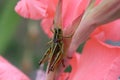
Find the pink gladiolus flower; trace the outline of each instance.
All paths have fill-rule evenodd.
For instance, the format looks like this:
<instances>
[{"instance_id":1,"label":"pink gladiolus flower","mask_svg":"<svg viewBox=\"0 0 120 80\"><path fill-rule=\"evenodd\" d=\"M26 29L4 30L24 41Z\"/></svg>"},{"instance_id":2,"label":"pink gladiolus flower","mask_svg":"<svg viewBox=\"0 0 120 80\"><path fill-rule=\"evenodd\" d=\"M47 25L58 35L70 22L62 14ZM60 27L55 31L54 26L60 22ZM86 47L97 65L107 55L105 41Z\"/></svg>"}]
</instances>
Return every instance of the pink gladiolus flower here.
<instances>
[{"instance_id":1,"label":"pink gladiolus flower","mask_svg":"<svg viewBox=\"0 0 120 80\"><path fill-rule=\"evenodd\" d=\"M1 56L0 57L0 80L30 80L28 77L15 67L12 65L6 60Z\"/></svg>"},{"instance_id":2,"label":"pink gladiolus flower","mask_svg":"<svg viewBox=\"0 0 120 80\"><path fill-rule=\"evenodd\" d=\"M53 23L53 19L55 15L56 7L58 3L58 0L49 0L45 2L40 1L42 0L37 1L39 0L33 0L35 1L31 0L30 1L28 0L20 0L17 5L16 4L15 10L18 14L26 18L35 19L42 18L42 22L41 22L43 30L44 28L45 33L49 34L47 35L51 37L52 36L52 32L50 31L50 27L52 27ZM74 29L74 25L73 27L70 26L75 19L82 14L85 9L87 6L89 2L89 0L72 0L66 1L68 0L63 0L62 3L62 17L61 15L62 21L62 26L61 26L64 32L64 34L68 36L69 35L73 34L73 30L72 32L70 31L69 30L69 29L72 30ZM40 12L39 17L35 16L36 12L38 14ZM39 4L39 3L42 4L42 8ZM43 12L40 11L39 12L39 8L41 11L41 8Z\"/></svg>"},{"instance_id":3,"label":"pink gladiolus flower","mask_svg":"<svg viewBox=\"0 0 120 80\"><path fill-rule=\"evenodd\" d=\"M75 32L73 36L73 40L71 42L70 49L69 47L68 53L72 55L73 52L76 51L76 50L80 44L86 40L93 31L95 29L101 25L115 20L120 18L120 0L108 0L110 1L106 0L101 0L103 1L99 2L99 4L97 3L98 5L94 7L94 0L91 0L91 4L86 11L82 19L80 24L79 25L79 26Z\"/></svg>"},{"instance_id":4,"label":"pink gladiolus flower","mask_svg":"<svg viewBox=\"0 0 120 80\"><path fill-rule=\"evenodd\" d=\"M32 19L42 19L41 25L45 32L50 37L52 36L52 32L50 30L51 27L53 27L53 20L54 18L56 22L58 18L58 22L61 21L61 22L62 23L57 25L61 25L63 32L63 36L67 36L73 32L74 32L74 34L71 39L66 39L62 40L64 41L65 52L67 56L72 57L73 56L73 58L70 63L72 67L72 72L69 74L68 72L67 74L63 73L61 78L59 79L64 79L69 77L70 80L111 80L118 79L119 75L118 77L119 72L116 72L116 73L115 77L110 78L110 77L113 73L110 71L113 70L114 65L117 68L114 63L114 61L120 60L116 57L120 55L114 51L118 51L119 53L119 47L107 45L104 41L108 40L108 39L112 40L109 35L111 34L111 37L113 37L112 33L113 32L108 29L119 29L119 27L113 27L115 28L109 27L102 27L96 31L92 34L91 39L88 40L82 53L81 57L77 54L76 53L74 57L73 54L73 52L74 54L81 43L88 39L89 35L99 26L117 19L120 18L120 0L60 0L61 1L59 7L61 6L63 8L57 8L62 10L56 10L57 4L59 0L49 0L45 1L39 0L30 0L32 1L26 0L20 0L17 5L15 9L17 13L24 17ZM65 66L67 66L69 62L69 59L65 58ZM118 38L118 35L116 31L112 31L117 35L115 39L116 42ZM119 22L114 22L116 23L111 23L111 25L114 24L114 25L118 23ZM51 75L49 75L49 80L53 80L53 78L50 79ZM35 14L39 15L38 18ZM55 15L57 15L57 19ZM98 57L97 59L97 55L99 55ZM54 74L54 72L52 73L50 74ZM95 76L92 75L96 74L95 75Z\"/></svg>"},{"instance_id":5,"label":"pink gladiolus flower","mask_svg":"<svg viewBox=\"0 0 120 80\"><path fill-rule=\"evenodd\" d=\"M90 39L87 41L82 52L81 56L78 54L74 54L73 58L70 62L70 63L72 67L72 71L69 75L69 79L67 80L119 80L120 76L120 32L119 34L120 26L120 20L117 20L113 22L105 25L103 25L95 30L91 35ZM66 76L66 75L62 76L61 75L60 79Z\"/></svg>"},{"instance_id":6,"label":"pink gladiolus flower","mask_svg":"<svg viewBox=\"0 0 120 80\"><path fill-rule=\"evenodd\" d=\"M53 23L53 19L55 14L56 8L58 1L59 0L43 0L45 1L41 0L20 0L17 4L15 8L15 11L20 15L26 18L35 19L42 19L41 26L42 24L42 27L47 35L51 37L52 36L52 32L50 31L50 27L52 27ZM90 0L68 0L70 1L66 0L63 0L62 5L62 17L63 23L62 21L63 26L61 27L69 27L67 26L71 25L72 21L77 18L80 14L82 14L86 7L89 1Z\"/></svg>"},{"instance_id":7,"label":"pink gladiolus flower","mask_svg":"<svg viewBox=\"0 0 120 80\"><path fill-rule=\"evenodd\" d=\"M45 16L46 11L46 7L48 7L44 4L48 3L46 1L34 0L20 0L15 8L16 12L18 12L18 14L26 18L35 19L36 20L40 19Z\"/></svg>"}]
</instances>

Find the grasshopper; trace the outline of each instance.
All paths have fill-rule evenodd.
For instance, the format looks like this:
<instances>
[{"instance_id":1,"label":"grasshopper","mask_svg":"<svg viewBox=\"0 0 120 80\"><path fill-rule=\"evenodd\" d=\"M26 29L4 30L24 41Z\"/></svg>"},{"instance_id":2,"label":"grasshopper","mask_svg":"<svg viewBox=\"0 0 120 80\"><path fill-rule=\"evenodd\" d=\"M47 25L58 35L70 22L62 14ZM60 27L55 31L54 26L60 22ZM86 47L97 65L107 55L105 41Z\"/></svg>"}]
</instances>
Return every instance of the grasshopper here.
<instances>
[{"instance_id":1,"label":"grasshopper","mask_svg":"<svg viewBox=\"0 0 120 80\"><path fill-rule=\"evenodd\" d=\"M49 42L50 46L47 50L42 58L39 63L39 65L40 65L48 60L49 60L50 64L49 62L48 73L50 71L54 71L54 69L56 69L59 65L60 64L62 63L64 67L65 66L64 63L63 59L64 53L63 48L64 50L63 45L64 45L63 42L63 34L62 29L58 27L54 27L54 31L52 31L54 34L53 39Z\"/></svg>"}]
</instances>

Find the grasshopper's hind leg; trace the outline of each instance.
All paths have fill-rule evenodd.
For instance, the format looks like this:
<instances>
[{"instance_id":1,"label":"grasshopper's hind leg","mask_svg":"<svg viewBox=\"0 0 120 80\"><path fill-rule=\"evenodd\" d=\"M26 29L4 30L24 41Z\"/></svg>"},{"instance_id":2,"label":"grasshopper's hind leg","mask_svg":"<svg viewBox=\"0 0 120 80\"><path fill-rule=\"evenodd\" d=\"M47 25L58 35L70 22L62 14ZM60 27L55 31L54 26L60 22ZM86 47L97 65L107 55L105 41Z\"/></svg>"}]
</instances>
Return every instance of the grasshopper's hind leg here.
<instances>
[{"instance_id":1,"label":"grasshopper's hind leg","mask_svg":"<svg viewBox=\"0 0 120 80\"><path fill-rule=\"evenodd\" d=\"M49 59L49 55L51 51L51 48L48 48L48 49L45 53L41 60L39 61L39 65L40 65L45 62Z\"/></svg>"},{"instance_id":2,"label":"grasshopper's hind leg","mask_svg":"<svg viewBox=\"0 0 120 80\"><path fill-rule=\"evenodd\" d=\"M63 57L63 53L60 52L62 51L60 51L53 62L49 69L49 71L54 71L54 69L58 67L58 66L62 61Z\"/></svg>"},{"instance_id":3,"label":"grasshopper's hind leg","mask_svg":"<svg viewBox=\"0 0 120 80\"><path fill-rule=\"evenodd\" d=\"M62 47L59 43L58 45L61 49L60 50L57 54L54 61L53 61L52 65L51 65L49 70L51 71L55 71L53 70L59 66L59 64L63 63L61 64L64 65L64 61L63 58L64 54L62 53L64 53L63 48L63 44Z\"/></svg>"}]
</instances>

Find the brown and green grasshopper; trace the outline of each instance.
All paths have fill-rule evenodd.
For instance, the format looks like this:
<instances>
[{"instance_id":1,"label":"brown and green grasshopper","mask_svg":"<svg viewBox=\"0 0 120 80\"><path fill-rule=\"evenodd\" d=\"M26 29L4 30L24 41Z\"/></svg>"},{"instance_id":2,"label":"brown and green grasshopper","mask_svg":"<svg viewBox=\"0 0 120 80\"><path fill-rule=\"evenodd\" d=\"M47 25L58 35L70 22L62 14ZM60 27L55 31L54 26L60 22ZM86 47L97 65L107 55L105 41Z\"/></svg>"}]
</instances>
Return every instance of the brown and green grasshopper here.
<instances>
[{"instance_id":1,"label":"brown and green grasshopper","mask_svg":"<svg viewBox=\"0 0 120 80\"><path fill-rule=\"evenodd\" d=\"M47 59L50 63L49 62L48 73L50 71L54 71L54 69L56 69L59 65L60 64L62 63L64 67L63 58L64 54L63 47L64 43L63 45L63 34L62 29L58 27L54 27L54 31L52 31L54 34L53 39L49 42L50 46L47 51L46 51L44 56L42 58L39 63L41 66L41 63L43 63L47 61Z\"/></svg>"}]
</instances>

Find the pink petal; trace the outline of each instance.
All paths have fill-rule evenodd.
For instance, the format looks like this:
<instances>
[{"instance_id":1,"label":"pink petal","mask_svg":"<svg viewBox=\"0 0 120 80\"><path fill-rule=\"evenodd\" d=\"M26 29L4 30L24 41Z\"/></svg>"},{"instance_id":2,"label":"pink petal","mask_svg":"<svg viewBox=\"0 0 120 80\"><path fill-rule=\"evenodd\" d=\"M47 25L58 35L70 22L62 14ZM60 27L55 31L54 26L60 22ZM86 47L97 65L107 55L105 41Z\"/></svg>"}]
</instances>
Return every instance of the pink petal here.
<instances>
[{"instance_id":1,"label":"pink petal","mask_svg":"<svg viewBox=\"0 0 120 80\"><path fill-rule=\"evenodd\" d=\"M120 78L120 57L116 58L113 62L113 63L110 67L107 74L106 75L104 79L105 80L119 80Z\"/></svg>"},{"instance_id":2,"label":"pink petal","mask_svg":"<svg viewBox=\"0 0 120 80\"><path fill-rule=\"evenodd\" d=\"M120 40L120 36L119 32L120 26L120 19L115 21L114 21L110 23L100 26L100 28L97 28L91 35L92 38L95 38L99 40L100 42L100 40L103 41L107 40L118 41Z\"/></svg>"},{"instance_id":3,"label":"pink petal","mask_svg":"<svg viewBox=\"0 0 120 80\"><path fill-rule=\"evenodd\" d=\"M20 71L15 67L12 65L1 56L0 57L0 80L30 80L27 76Z\"/></svg>"},{"instance_id":4,"label":"pink petal","mask_svg":"<svg viewBox=\"0 0 120 80\"><path fill-rule=\"evenodd\" d=\"M46 11L47 17L47 18L51 18L49 17L53 18L55 14L56 9L58 2L58 0L48 0L47 9L47 13Z\"/></svg>"},{"instance_id":5,"label":"pink petal","mask_svg":"<svg viewBox=\"0 0 120 80\"><path fill-rule=\"evenodd\" d=\"M46 3L47 5L47 0L20 0L17 4L15 8L15 10L17 13L25 18L35 19L36 20L40 19L46 15L45 12L46 14L46 6L47 8Z\"/></svg>"},{"instance_id":6,"label":"pink petal","mask_svg":"<svg viewBox=\"0 0 120 80\"><path fill-rule=\"evenodd\" d=\"M109 70L109 66L110 68L112 63L119 55L120 57L120 54L117 53L120 53L120 49L113 49L107 48L100 44L94 40L91 40L87 42L82 55L81 58L79 65L79 68L75 71L77 71L76 74L73 75L75 75L72 80L89 80L87 79L92 80L103 80L103 79Z\"/></svg>"},{"instance_id":7,"label":"pink petal","mask_svg":"<svg viewBox=\"0 0 120 80\"><path fill-rule=\"evenodd\" d=\"M89 2L89 0L63 0L63 13L62 11L63 15L63 25L64 27L68 27L68 25L70 25L74 19L75 19L83 13L84 10L85 12L85 9L87 6Z\"/></svg>"},{"instance_id":8,"label":"pink petal","mask_svg":"<svg viewBox=\"0 0 120 80\"><path fill-rule=\"evenodd\" d=\"M72 68L72 73L71 71L69 79L71 80L73 77L74 76L76 75L77 69L78 69L80 65L79 66L80 60L80 54L76 53L74 53L74 54L71 60L70 59L70 64Z\"/></svg>"},{"instance_id":9,"label":"pink petal","mask_svg":"<svg viewBox=\"0 0 120 80\"><path fill-rule=\"evenodd\" d=\"M52 32L50 30L52 26L53 28L53 20L55 13L58 1L59 0L49 0L47 5L46 14L47 14L45 18L43 19L41 23L42 27L46 34L50 37L52 37Z\"/></svg>"},{"instance_id":10,"label":"pink petal","mask_svg":"<svg viewBox=\"0 0 120 80\"><path fill-rule=\"evenodd\" d=\"M104 26L97 29L92 36L91 39L89 39L84 47L80 60L79 64L79 68L75 68L76 70L76 72L71 80L117 80L119 78L120 74L120 70L119 69L120 65L119 61L120 63L120 46L115 46L107 44L104 42L107 40L120 41L120 37L119 32L120 28L119 24L116 24L120 22L118 21L120 20L116 21L112 23L105 25Z\"/></svg>"},{"instance_id":11,"label":"pink petal","mask_svg":"<svg viewBox=\"0 0 120 80\"><path fill-rule=\"evenodd\" d=\"M68 73L62 73L57 80L69 80L70 73L66 72Z\"/></svg>"},{"instance_id":12,"label":"pink petal","mask_svg":"<svg viewBox=\"0 0 120 80\"><path fill-rule=\"evenodd\" d=\"M59 79L57 80L70 80L74 77L72 76L75 76L76 73L78 68L79 68L80 56L80 54L76 53L74 53L74 54L71 60L70 59L70 64L72 68L72 72L68 73L69 72L65 73L65 72L60 75L59 74Z\"/></svg>"},{"instance_id":13,"label":"pink petal","mask_svg":"<svg viewBox=\"0 0 120 80\"><path fill-rule=\"evenodd\" d=\"M53 33L49 30L52 29L53 23L53 19L51 17L50 19L46 18L47 19L43 19L41 23L41 25L45 33L50 37L52 37L53 34L51 34Z\"/></svg>"}]
</instances>

